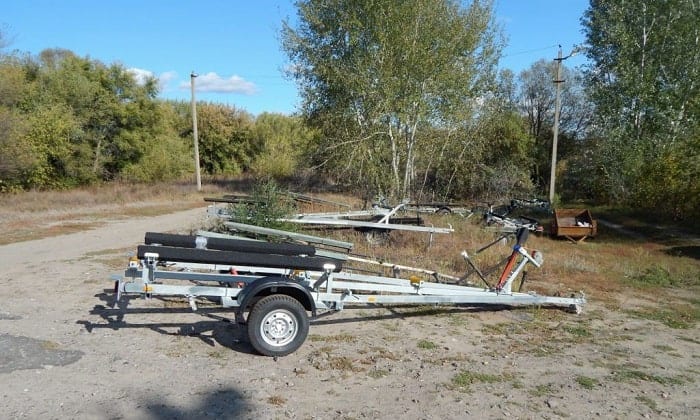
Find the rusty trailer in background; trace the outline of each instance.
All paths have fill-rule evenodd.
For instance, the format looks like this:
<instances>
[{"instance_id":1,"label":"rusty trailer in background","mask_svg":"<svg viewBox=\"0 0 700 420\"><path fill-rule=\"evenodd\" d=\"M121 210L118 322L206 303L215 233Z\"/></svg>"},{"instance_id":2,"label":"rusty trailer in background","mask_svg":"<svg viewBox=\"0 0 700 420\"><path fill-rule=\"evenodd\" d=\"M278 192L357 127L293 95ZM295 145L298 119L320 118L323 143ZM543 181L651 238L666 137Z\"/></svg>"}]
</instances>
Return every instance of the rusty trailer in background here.
<instances>
[{"instance_id":1,"label":"rusty trailer in background","mask_svg":"<svg viewBox=\"0 0 700 420\"><path fill-rule=\"evenodd\" d=\"M574 242L581 242L590 237L595 237L597 233L597 222L593 218L587 209L555 209L554 215L554 219L552 223L552 236L564 237Z\"/></svg>"}]
</instances>

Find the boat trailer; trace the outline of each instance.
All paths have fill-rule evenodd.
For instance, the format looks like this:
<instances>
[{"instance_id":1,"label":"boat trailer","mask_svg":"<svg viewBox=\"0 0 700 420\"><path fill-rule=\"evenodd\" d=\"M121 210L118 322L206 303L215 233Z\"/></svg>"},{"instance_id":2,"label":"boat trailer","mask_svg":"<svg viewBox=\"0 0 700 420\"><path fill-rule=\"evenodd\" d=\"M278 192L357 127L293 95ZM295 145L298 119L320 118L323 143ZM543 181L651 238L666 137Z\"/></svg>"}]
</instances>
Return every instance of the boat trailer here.
<instances>
[{"instance_id":1,"label":"boat trailer","mask_svg":"<svg viewBox=\"0 0 700 420\"><path fill-rule=\"evenodd\" d=\"M505 268L496 285L484 288L475 286L444 282L455 277L441 277L439 273L402 266L393 266L393 277L371 274L345 266L353 260L352 256L318 250L315 246L289 243L273 243L249 240L147 232L144 245L138 245L137 255L131 258L123 276L113 276L118 303L126 295L136 295L147 299L157 296L179 296L187 299L192 310L198 310L198 299L204 299L234 310L236 323L247 325L247 333L251 344L256 351L265 356L285 356L297 350L307 338L310 320L342 310L347 306L392 304L489 306L554 306L579 314L587 299L582 295L575 297L555 297L513 291L513 282L529 263L539 268L544 260L538 251L529 252L524 246L528 233L527 229L521 229ZM461 255L474 267L467 253Z\"/></svg>"}]
</instances>

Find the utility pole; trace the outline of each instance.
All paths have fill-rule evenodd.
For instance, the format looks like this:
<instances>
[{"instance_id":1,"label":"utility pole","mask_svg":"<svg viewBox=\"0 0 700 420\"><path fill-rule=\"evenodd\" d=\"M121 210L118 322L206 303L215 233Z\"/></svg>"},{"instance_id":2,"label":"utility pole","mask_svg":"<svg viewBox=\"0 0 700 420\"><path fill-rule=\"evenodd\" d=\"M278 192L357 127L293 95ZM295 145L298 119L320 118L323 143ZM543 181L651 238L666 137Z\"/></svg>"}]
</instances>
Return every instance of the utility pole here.
<instances>
[{"instance_id":1,"label":"utility pole","mask_svg":"<svg viewBox=\"0 0 700 420\"><path fill-rule=\"evenodd\" d=\"M555 114L554 118L553 135L551 166L550 178L549 199L550 205L554 205L556 171L558 135L559 127L560 109L561 101L560 96L561 84L565 81L561 79L561 69L562 61L566 58L562 58L562 52L561 45L559 45L558 56L555 60L557 63L556 77L554 81L556 85Z\"/></svg>"},{"instance_id":2,"label":"utility pole","mask_svg":"<svg viewBox=\"0 0 700 420\"><path fill-rule=\"evenodd\" d=\"M562 79L561 70L562 72L562 62L578 53L582 49L581 46L574 46L571 52L566 57L562 57L562 50L560 44L557 59L553 59L557 62L556 77L554 81L553 81L556 85L555 112L553 130L552 156L551 161L550 187L549 192L549 197L550 205L554 204L556 171L557 155L557 149L559 126L561 102L561 85L566 81Z\"/></svg>"},{"instance_id":3,"label":"utility pole","mask_svg":"<svg viewBox=\"0 0 700 420\"><path fill-rule=\"evenodd\" d=\"M198 142L197 119L196 111L195 88L195 78L199 75L192 71L191 74L191 102L193 125L194 150L195 168L196 175L197 191L201 191L201 179L200 170L199 153Z\"/></svg>"}]
</instances>

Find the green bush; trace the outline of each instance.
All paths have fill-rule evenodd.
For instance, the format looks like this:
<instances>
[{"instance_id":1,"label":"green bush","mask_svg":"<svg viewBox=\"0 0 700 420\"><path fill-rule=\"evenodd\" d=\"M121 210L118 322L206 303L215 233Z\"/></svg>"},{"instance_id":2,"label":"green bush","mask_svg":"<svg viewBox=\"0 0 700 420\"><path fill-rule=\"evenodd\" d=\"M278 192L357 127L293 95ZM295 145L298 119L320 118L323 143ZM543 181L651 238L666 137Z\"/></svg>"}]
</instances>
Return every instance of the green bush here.
<instances>
[{"instance_id":1,"label":"green bush","mask_svg":"<svg viewBox=\"0 0 700 420\"><path fill-rule=\"evenodd\" d=\"M273 179L268 179L258 183L254 186L248 202L235 204L229 206L229 210L234 220L252 225L290 231L296 231L298 225L291 223L281 221L278 219L287 218L294 213L295 208L292 199L278 185Z\"/></svg>"}]
</instances>

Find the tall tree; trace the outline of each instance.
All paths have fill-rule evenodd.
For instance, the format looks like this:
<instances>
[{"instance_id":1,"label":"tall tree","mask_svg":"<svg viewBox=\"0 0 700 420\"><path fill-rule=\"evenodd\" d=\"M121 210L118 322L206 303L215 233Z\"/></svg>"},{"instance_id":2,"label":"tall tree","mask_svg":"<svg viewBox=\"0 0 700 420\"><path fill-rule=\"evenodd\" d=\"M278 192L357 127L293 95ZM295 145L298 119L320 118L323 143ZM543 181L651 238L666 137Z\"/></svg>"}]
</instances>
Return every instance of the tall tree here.
<instances>
[{"instance_id":1,"label":"tall tree","mask_svg":"<svg viewBox=\"0 0 700 420\"><path fill-rule=\"evenodd\" d=\"M119 64L107 66L101 62L79 57L67 50L50 49L42 51L39 57L39 70L28 110L60 104L67 106L81 129L73 133L71 140L74 173L72 177L82 182L114 179L125 166L141 158L146 143L153 134L150 130L157 119L156 105L154 99L157 93L156 83L153 79L140 86L131 74Z\"/></svg>"},{"instance_id":2,"label":"tall tree","mask_svg":"<svg viewBox=\"0 0 700 420\"><path fill-rule=\"evenodd\" d=\"M255 157L251 165L251 169L255 174L281 178L293 175L299 168L302 158L309 148L315 133L308 128L298 116L288 116L280 114L264 113L256 117L252 133L252 139L255 150Z\"/></svg>"},{"instance_id":3,"label":"tall tree","mask_svg":"<svg viewBox=\"0 0 700 420\"><path fill-rule=\"evenodd\" d=\"M671 182L668 175L685 179L697 179L697 165L688 165L683 162L700 160L700 150L696 147L700 121L700 5L696 0L623 0L592 0L582 20L589 45L588 56L592 64L588 72L592 97L596 107L597 122L603 131L598 153L602 160L601 173L613 198L646 207L663 207L667 212L680 213L697 212L700 202L693 188L682 182Z\"/></svg>"},{"instance_id":4,"label":"tall tree","mask_svg":"<svg viewBox=\"0 0 700 420\"><path fill-rule=\"evenodd\" d=\"M251 131L254 121L252 116L246 112L230 106L211 103L199 103L197 107L199 138L200 163L203 171L208 174L220 174L237 175L249 167L252 159L252 140Z\"/></svg>"},{"instance_id":5,"label":"tall tree","mask_svg":"<svg viewBox=\"0 0 700 420\"><path fill-rule=\"evenodd\" d=\"M79 57L67 50L49 48L36 57L15 53L0 58L0 161L0 189L7 190L22 188L58 188L118 178L127 167L134 168L143 160L144 156L165 141L163 135L171 136L176 132L167 130L162 123L162 108L154 98L157 92L155 79L139 84L130 73L120 65L105 65L97 61ZM171 145L176 146L177 139L169 138ZM139 170L142 175L150 172Z\"/></svg>"},{"instance_id":6,"label":"tall tree","mask_svg":"<svg viewBox=\"0 0 700 420\"><path fill-rule=\"evenodd\" d=\"M297 29L286 22L283 29L283 46L293 63L291 74L299 83L302 99L302 111L310 122L321 129L323 137L317 159L327 170L358 185L370 186L379 192L397 197L404 197L413 193L418 174L422 169L416 164L428 149L426 133L432 128L463 124L472 118L475 104L492 85L501 44L500 33L494 23L492 1L474 1L464 8L455 0L417 0L398 4L393 0L375 0L360 2L352 0L302 0L297 2L299 21Z\"/></svg>"}]
</instances>

